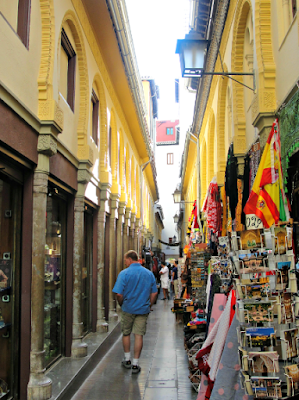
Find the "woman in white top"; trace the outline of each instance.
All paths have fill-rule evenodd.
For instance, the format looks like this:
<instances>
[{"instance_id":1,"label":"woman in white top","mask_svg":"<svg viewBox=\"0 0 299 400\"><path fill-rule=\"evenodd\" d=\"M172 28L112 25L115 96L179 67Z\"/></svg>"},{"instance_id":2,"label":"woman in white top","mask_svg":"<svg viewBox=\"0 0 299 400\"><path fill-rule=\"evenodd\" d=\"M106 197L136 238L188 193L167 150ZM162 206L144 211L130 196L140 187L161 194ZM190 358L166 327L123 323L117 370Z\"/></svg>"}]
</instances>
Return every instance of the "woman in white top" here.
<instances>
[{"instance_id":1,"label":"woman in white top","mask_svg":"<svg viewBox=\"0 0 299 400\"><path fill-rule=\"evenodd\" d=\"M161 261L162 267L159 273L160 274L161 286L163 290L163 293L164 297L162 300L170 299L169 298L168 292L169 278L169 270L165 263L166 262Z\"/></svg>"}]
</instances>

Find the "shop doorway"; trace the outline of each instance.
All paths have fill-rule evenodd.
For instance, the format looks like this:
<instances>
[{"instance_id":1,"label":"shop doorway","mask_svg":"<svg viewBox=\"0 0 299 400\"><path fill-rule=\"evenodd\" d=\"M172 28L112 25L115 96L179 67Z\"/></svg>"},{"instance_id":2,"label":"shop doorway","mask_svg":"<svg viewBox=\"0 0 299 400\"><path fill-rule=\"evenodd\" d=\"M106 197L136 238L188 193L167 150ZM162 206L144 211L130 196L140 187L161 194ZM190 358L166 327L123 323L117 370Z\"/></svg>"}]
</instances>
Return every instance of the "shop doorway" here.
<instances>
[{"instance_id":1,"label":"shop doorway","mask_svg":"<svg viewBox=\"0 0 299 400\"><path fill-rule=\"evenodd\" d=\"M289 200L291 204L291 215L294 220L293 230L295 247L296 262L299 262L299 154L298 152L292 156L289 161L288 176L288 184L287 186L288 190Z\"/></svg>"},{"instance_id":2,"label":"shop doorway","mask_svg":"<svg viewBox=\"0 0 299 400\"><path fill-rule=\"evenodd\" d=\"M0 398L4 400L13 397L17 395L16 391L18 386L19 368L19 336L20 326L19 322L20 318L20 258L21 234L22 200L22 186L17 183L4 174L0 174L0 355L0 381L1 385Z\"/></svg>"}]
</instances>

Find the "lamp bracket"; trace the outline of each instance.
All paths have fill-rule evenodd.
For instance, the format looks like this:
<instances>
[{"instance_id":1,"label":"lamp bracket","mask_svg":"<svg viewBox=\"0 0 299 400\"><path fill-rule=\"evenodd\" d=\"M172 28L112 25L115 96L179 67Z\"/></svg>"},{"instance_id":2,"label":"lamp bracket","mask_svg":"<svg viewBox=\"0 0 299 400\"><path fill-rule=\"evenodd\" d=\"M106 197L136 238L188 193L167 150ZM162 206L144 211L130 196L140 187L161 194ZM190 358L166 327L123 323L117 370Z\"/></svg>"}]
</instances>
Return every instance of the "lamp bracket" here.
<instances>
[{"instance_id":1,"label":"lamp bracket","mask_svg":"<svg viewBox=\"0 0 299 400\"><path fill-rule=\"evenodd\" d=\"M212 75L225 76L229 78L247 88L253 91L255 91L255 75L254 73L250 73L240 72L241 73L233 72L204 72L200 71L199 74L200 76L198 77L205 75ZM233 76L253 76L253 81L254 87L252 88L237 80L231 77Z\"/></svg>"}]
</instances>

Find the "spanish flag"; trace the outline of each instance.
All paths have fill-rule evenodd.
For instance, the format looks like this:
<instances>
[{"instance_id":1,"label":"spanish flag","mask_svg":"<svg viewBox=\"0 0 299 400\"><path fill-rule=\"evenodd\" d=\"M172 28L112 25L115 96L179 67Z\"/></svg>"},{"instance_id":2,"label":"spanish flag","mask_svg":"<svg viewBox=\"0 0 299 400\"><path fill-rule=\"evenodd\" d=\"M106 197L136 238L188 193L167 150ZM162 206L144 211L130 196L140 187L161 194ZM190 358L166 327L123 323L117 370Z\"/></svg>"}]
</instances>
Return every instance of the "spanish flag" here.
<instances>
[{"instance_id":1,"label":"spanish flag","mask_svg":"<svg viewBox=\"0 0 299 400\"><path fill-rule=\"evenodd\" d=\"M276 119L272 126L260 163L249 198L244 208L244 214L254 214L259 218L260 218L265 228L268 228L280 220L285 221L289 219L289 212L284 190L283 186L283 182L281 162L280 141L278 125L278 120Z\"/></svg>"}]
</instances>

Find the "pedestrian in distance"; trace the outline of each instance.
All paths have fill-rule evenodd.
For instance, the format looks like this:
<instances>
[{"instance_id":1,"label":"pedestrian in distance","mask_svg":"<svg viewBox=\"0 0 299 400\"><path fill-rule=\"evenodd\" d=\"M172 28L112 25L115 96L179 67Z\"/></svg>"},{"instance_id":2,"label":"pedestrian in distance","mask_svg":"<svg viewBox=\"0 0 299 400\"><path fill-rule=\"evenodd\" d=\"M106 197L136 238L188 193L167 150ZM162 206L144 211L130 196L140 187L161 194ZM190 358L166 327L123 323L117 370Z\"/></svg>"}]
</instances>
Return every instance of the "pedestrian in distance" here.
<instances>
[{"instance_id":1,"label":"pedestrian in distance","mask_svg":"<svg viewBox=\"0 0 299 400\"><path fill-rule=\"evenodd\" d=\"M133 374L139 373L141 369L139 365L139 360L143 345L143 337L146 332L146 325L151 306L155 303L157 296L156 280L152 272L142 266L138 261L138 255L134 250L130 250L124 256L124 263L127 268L120 272L112 292L116 294L117 300L122 309L121 314L121 326L123 337L122 337L124 352L124 359L121 365L126 368L131 369ZM130 344L130 336L132 332L135 336L134 353L134 357L131 363Z\"/></svg>"},{"instance_id":2,"label":"pedestrian in distance","mask_svg":"<svg viewBox=\"0 0 299 400\"><path fill-rule=\"evenodd\" d=\"M159 273L160 275L161 282L161 286L163 290L163 294L164 298L161 300L163 300L169 299L168 289L169 285L169 270L164 261L161 262L162 266L162 267Z\"/></svg>"},{"instance_id":3,"label":"pedestrian in distance","mask_svg":"<svg viewBox=\"0 0 299 400\"><path fill-rule=\"evenodd\" d=\"M174 266L172 270L172 279L174 288L174 292L175 298L178 298L178 266L178 260L175 260L174 262Z\"/></svg>"}]
</instances>

